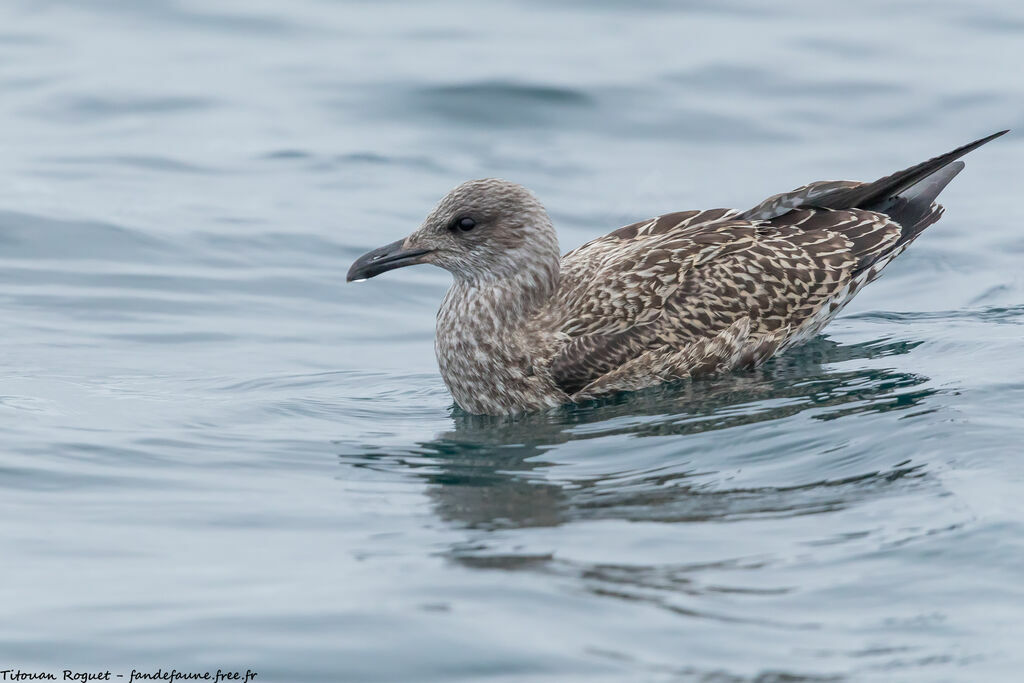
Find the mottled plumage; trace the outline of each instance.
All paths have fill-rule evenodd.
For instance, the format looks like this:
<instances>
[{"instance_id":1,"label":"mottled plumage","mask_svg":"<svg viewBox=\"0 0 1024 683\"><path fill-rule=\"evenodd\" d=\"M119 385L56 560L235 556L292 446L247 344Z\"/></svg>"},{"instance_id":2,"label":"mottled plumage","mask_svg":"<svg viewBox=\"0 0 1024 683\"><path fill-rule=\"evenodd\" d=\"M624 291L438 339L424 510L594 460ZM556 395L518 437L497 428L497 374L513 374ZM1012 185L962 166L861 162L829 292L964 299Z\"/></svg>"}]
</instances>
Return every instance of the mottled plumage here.
<instances>
[{"instance_id":1,"label":"mottled plumage","mask_svg":"<svg viewBox=\"0 0 1024 683\"><path fill-rule=\"evenodd\" d=\"M351 268L348 279L361 279L411 263L433 263L452 271L455 280L438 313L435 347L442 375L459 406L472 413L502 414L541 409L565 403L758 364L785 349L814 337L852 297L943 213L933 199L964 166L955 160L1002 132L872 183L824 180L772 197L745 212L727 209L671 213L620 228L559 257L557 237L545 210L528 189L495 178L468 182L451 191L412 236L363 256Z\"/></svg>"}]
</instances>

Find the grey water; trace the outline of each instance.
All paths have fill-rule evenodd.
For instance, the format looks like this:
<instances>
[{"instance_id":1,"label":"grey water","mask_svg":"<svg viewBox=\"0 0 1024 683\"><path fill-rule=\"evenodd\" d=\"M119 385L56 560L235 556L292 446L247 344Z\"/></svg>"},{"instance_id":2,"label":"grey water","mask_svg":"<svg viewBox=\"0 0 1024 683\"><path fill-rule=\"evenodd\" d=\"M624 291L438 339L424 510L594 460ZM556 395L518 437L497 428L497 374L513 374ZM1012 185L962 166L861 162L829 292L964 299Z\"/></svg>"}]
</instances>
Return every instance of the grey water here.
<instances>
[{"instance_id":1,"label":"grey water","mask_svg":"<svg viewBox=\"0 0 1024 683\"><path fill-rule=\"evenodd\" d=\"M0 670L59 671L256 670L260 681L1011 681L1024 665L1024 223L1020 211L1024 122L1024 5L1016 2L536 2L346 2L322 0L5 0L0 15ZM450 276L427 266L397 271L360 285L344 284L346 267L362 252L408 234L447 189L468 178L500 176L531 186L553 215L565 250L624 224L672 210L749 205L817 178L874 179L1004 127L1017 130L969 156L966 169L942 196L948 213L813 342L752 371L512 420L479 419L454 409L432 357L434 315Z\"/></svg>"}]
</instances>

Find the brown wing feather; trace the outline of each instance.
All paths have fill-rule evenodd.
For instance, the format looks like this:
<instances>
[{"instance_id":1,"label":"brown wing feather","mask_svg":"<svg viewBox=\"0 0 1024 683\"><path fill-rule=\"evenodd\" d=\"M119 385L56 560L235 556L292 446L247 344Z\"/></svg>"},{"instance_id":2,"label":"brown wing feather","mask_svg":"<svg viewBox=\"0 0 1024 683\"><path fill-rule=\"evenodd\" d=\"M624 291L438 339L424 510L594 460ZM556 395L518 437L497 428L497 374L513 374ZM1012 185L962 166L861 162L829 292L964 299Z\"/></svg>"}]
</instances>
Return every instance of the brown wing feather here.
<instances>
[{"instance_id":1,"label":"brown wing feather","mask_svg":"<svg viewBox=\"0 0 1024 683\"><path fill-rule=\"evenodd\" d=\"M864 269L873 264L893 247L902 234L904 228L885 215L869 211L858 210L797 209L770 220L773 226L795 226L805 231L829 231L839 233L850 242L850 251L857 259L856 269Z\"/></svg>"},{"instance_id":2,"label":"brown wing feather","mask_svg":"<svg viewBox=\"0 0 1024 683\"><path fill-rule=\"evenodd\" d=\"M664 302L682 283L680 275L693 265L723 252L742 248L742 243L754 239L754 226L746 221L729 221L736 211L723 209L668 214L623 228L596 239L563 256L557 302L567 304L559 308L567 315L558 321L562 331L573 337L595 334L613 334L650 321L657 317Z\"/></svg>"},{"instance_id":3,"label":"brown wing feather","mask_svg":"<svg viewBox=\"0 0 1024 683\"><path fill-rule=\"evenodd\" d=\"M854 272L884 255L898 241L901 229L884 215L858 210L836 211L806 209L789 212L771 221L738 220L733 213L724 211L672 214L629 226L590 243L567 255L563 263L563 281L559 293L560 309L573 313L561 321L561 331L572 338L550 362L551 377L569 395L585 388L588 395L601 386L621 388L630 382L652 382L672 376L690 376L703 366L760 362L772 354L791 333L815 318L842 291ZM701 359L700 348L714 355Z\"/></svg>"}]
</instances>

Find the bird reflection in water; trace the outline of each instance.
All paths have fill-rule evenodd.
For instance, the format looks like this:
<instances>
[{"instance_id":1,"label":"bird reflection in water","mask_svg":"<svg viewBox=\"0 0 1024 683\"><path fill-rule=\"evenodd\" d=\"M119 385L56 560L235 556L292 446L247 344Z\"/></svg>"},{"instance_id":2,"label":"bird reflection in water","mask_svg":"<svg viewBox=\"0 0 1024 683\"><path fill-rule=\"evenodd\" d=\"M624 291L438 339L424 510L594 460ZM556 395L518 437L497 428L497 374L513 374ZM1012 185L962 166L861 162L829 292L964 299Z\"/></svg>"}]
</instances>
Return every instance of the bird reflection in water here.
<instances>
[{"instance_id":1,"label":"bird reflection in water","mask_svg":"<svg viewBox=\"0 0 1024 683\"><path fill-rule=\"evenodd\" d=\"M917 466L898 467L888 472L868 472L848 478L784 487L730 489L687 484L697 472L685 463L633 479L621 490L601 485L624 477L624 463L619 458L608 458L610 472L552 483L544 474L552 464L544 454L560 444L625 435L634 439L672 435L683 436L782 419L812 409L814 419L827 422L850 414L919 408L938 389L925 387L927 376L885 369L827 370L828 364L906 354L920 342L896 341L841 345L822 337L801 348L778 358L759 369L710 379L660 387L552 411L515 417L474 416L453 408L454 430L395 453L361 453L356 460L345 458L351 466L413 472L428 482L438 515L446 521L485 528L555 525L581 517L675 521L699 521L790 510L794 514L843 504L845 499L875 485L916 472Z\"/></svg>"}]
</instances>

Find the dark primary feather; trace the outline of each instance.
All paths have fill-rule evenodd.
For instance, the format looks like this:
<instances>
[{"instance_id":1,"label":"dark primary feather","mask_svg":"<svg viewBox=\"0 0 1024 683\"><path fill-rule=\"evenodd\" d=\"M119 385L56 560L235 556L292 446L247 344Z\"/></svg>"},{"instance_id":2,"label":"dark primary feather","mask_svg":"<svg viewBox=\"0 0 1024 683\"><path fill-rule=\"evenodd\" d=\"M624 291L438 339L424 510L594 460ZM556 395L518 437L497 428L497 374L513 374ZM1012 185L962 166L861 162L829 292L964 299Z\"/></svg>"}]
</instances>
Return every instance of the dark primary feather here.
<instances>
[{"instance_id":1,"label":"dark primary feather","mask_svg":"<svg viewBox=\"0 0 1024 683\"><path fill-rule=\"evenodd\" d=\"M817 197L813 202L816 207L837 209L850 208L862 208L884 212L895 197L971 151L1005 134L1009 130L1003 130L970 143L916 165L870 183L842 189Z\"/></svg>"}]
</instances>

